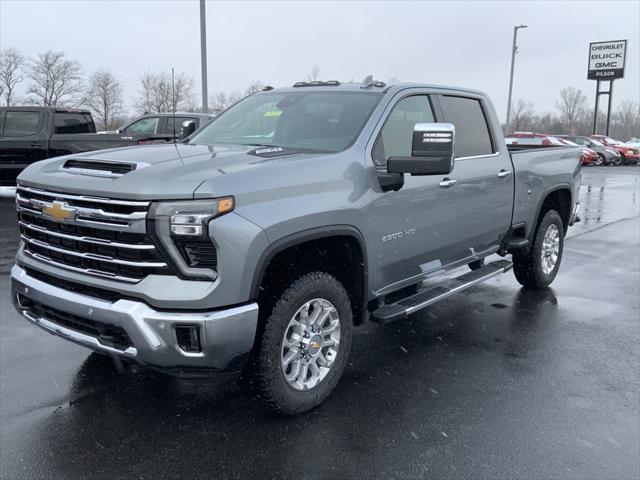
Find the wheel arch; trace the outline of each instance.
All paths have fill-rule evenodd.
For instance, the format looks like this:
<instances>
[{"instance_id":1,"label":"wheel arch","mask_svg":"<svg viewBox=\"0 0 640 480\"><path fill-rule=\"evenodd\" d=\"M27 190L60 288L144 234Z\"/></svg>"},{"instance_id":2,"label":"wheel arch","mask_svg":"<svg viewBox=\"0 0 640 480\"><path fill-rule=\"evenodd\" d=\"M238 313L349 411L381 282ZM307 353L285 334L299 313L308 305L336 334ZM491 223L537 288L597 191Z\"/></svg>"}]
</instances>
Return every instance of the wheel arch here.
<instances>
[{"instance_id":1,"label":"wheel arch","mask_svg":"<svg viewBox=\"0 0 640 480\"><path fill-rule=\"evenodd\" d=\"M573 196L570 184L560 184L548 189L541 197L541 199L536 209L536 214L534 218L534 222L528 233L529 242L532 242L542 215L547 211L553 207L557 210L561 217L563 222L565 236L568 229L571 218L571 213L573 202Z\"/></svg>"},{"instance_id":2,"label":"wheel arch","mask_svg":"<svg viewBox=\"0 0 640 480\"><path fill-rule=\"evenodd\" d=\"M283 237L270 244L260 256L253 275L250 293L251 300L258 300L261 294L261 288L267 276L269 267L286 253L294 253L305 247L314 248L327 247L341 239L346 240L345 246L352 254L351 264L357 262L360 267L348 272L337 271L336 265L331 265L328 273L334 274L347 290L352 304L353 318L356 325L363 323L366 315L366 303L368 299L369 276L366 245L363 234L356 227L349 225L327 225L293 233ZM346 277L350 281L345 281Z\"/></svg>"}]
</instances>

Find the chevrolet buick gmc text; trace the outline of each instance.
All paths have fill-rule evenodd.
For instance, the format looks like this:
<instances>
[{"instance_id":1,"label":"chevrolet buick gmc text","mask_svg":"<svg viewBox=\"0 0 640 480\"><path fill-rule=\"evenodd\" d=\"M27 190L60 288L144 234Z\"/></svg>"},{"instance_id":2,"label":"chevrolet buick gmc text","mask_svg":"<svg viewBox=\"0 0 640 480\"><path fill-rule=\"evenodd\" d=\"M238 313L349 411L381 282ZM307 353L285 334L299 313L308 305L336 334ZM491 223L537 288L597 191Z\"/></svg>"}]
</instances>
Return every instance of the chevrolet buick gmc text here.
<instances>
[{"instance_id":1,"label":"chevrolet buick gmc text","mask_svg":"<svg viewBox=\"0 0 640 480\"><path fill-rule=\"evenodd\" d=\"M60 157L34 163L19 176L16 197L22 240L12 272L12 294L17 310L35 325L78 344L177 375L201 375L228 370L243 370L242 384L268 407L284 414L301 413L321 403L335 387L347 364L353 328L366 321L393 322L477 283L513 269L519 283L531 288L543 288L554 280L562 259L564 235L577 218L581 168L578 148L569 146L543 149L507 148L493 107L485 94L467 89L417 84L388 85L370 80L362 84L312 82L256 93L241 101L182 143L129 147ZM471 268L454 279L440 280L440 275L467 264ZM507 258L485 263L485 258L496 253Z\"/></svg>"}]
</instances>

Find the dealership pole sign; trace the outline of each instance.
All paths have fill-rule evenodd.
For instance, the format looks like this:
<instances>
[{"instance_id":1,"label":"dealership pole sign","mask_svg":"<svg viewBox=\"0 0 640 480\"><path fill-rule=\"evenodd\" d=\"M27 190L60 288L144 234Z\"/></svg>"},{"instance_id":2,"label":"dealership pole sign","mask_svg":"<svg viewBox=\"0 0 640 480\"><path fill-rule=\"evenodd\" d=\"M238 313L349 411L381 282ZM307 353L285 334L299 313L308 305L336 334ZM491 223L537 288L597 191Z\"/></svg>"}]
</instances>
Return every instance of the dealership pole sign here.
<instances>
[{"instance_id":1,"label":"dealership pole sign","mask_svg":"<svg viewBox=\"0 0 640 480\"><path fill-rule=\"evenodd\" d=\"M624 70L626 55L627 40L619 40L621 41L597 42L590 43L589 50L588 79L595 80L612 80L624 77Z\"/></svg>"},{"instance_id":2,"label":"dealership pole sign","mask_svg":"<svg viewBox=\"0 0 640 480\"><path fill-rule=\"evenodd\" d=\"M606 126L606 130L605 134L609 136L609 129L611 112L613 85L614 80L619 79L624 77L624 73L627 45L627 40L595 42L589 43L589 54L587 78L591 80L597 80L593 126L593 134L596 134L599 99L600 95L608 95L608 102ZM609 87L608 91L601 91L600 86L601 82L609 82Z\"/></svg>"}]
</instances>

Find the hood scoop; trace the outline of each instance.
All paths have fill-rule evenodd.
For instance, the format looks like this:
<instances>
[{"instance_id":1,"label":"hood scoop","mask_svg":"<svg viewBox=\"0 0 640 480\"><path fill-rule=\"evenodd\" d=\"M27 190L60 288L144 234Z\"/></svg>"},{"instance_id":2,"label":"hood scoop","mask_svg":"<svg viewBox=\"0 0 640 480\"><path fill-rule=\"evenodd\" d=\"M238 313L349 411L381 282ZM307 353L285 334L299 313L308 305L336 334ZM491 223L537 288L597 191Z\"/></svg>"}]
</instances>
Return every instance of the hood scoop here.
<instances>
[{"instance_id":1,"label":"hood scoop","mask_svg":"<svg viewBox=\"0 0 640 480\"><path fill-rule=\"evenodd\" d=\"M86 159L68 159L60 168L69 173L84 175L104 177L110 177L112 178L121 176L134 170L148 166L146 163L130 163L106 161L101 161Z\"/></svg>"}]
</instances>

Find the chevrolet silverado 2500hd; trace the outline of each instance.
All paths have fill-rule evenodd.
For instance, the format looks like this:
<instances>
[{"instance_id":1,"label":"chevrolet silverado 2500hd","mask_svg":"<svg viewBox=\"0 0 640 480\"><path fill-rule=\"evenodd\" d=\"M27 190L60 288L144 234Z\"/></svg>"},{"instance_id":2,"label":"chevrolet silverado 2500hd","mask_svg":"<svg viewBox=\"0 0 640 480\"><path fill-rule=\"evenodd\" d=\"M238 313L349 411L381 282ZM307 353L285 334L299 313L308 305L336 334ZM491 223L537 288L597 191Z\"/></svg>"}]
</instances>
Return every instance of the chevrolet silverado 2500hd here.
<instances>
[{"instance_id":1,"label":"chevrolet silverado 2500hd","mask_svg":"<svg viewBox=\"0 0 640 480\"><path fill-rule=\"evenodd\" d=\"M290 87L257 93L237 103L184 143L129 147L54 158L31 165L20 175L16 199L22 240L12 272L12 294L17 310L35 325L78 344L174 374L189 375L244 369L241 382L269 407L287 415L305 411L321 403L334 388L347 364L353 328L367 320L384 323L399 320L448 296L513 268L518 282L530 288L543 288L554 280L562 259L564 235L577 218L581 166L578 148L569 146L539 149L507 148L495 112L487 96L474 90L418 84L342 84L334 81L301 83ZM506 258L484 262L495 253ZM466 264L471 268L451 279Z\"/></svg>"}]
</instances>

